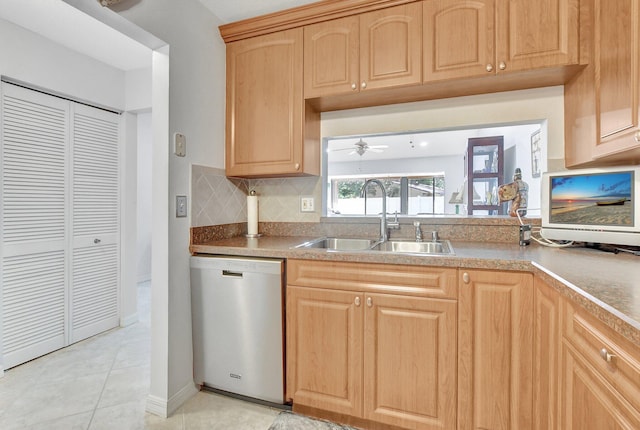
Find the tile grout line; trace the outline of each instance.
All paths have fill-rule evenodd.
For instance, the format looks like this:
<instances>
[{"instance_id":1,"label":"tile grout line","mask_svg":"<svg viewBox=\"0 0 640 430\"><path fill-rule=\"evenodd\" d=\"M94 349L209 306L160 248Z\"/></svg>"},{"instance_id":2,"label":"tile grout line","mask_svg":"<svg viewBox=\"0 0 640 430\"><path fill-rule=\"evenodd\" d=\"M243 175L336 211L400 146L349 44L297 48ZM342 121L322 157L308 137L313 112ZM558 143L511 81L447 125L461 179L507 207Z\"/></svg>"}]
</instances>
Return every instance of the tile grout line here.
<instances>
[{"instance_id":1,"label":"tile grout line","mask_svg":"<svg viewBox=\"0 0 640 430\"><path fill-rule=\"evenodd\" d=\"M105 388L110 376L116 361L119 353L122 348L122 341L119 341L118 351L115 353L110 367L108 371L99 396L95 405L92 412L91 417L88 424L87 429L88 430L90 429L93 422L94 417L104 393Z\"/></svg>"}]
</instances>

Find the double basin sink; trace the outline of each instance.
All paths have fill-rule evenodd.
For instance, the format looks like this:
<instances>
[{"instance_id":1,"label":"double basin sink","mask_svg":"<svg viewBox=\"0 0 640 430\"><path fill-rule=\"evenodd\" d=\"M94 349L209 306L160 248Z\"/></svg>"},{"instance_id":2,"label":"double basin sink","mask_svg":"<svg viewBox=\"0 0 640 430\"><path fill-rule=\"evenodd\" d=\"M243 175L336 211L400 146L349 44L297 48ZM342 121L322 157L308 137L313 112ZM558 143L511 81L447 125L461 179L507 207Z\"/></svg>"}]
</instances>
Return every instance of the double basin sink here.
<instances>
[{"instance_id":1,"label":"double basin sink","mask_svg":"<svg viewBox=\"0 0 640 430\"><path fill-rule=\"evenodd\" d=\"M368 239L352 238L341 238L325 237L302 243L294 248L301 249L324 249L332 251L370 251L400 253L435 255L455 255L449 240L429 241L422 242L405 240L392 240L384 241Z\"/></svg>"}]
</instances>

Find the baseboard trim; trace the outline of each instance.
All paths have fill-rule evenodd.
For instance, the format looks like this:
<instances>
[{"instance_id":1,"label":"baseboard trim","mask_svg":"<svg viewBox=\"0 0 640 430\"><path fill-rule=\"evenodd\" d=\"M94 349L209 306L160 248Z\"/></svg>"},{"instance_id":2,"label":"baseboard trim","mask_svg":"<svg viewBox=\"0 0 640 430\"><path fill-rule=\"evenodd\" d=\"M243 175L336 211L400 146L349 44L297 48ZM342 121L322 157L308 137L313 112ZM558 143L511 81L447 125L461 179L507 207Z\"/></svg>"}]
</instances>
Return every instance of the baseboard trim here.
<instances>
[{"instance_id":1,"label":"baseboard trim","mask_svg":"<svg viewBox=\"0 0 640 430\"><path fill-rule=\"evenodd\" d=\"M194 382L190 382L169 399L165 400L159 397L151 395L147 397L146 411L152 414L165 418L170 416L189 399L199 392Z\"/></svg>"},{"instance_id":2,"label":"baseboard trim","mask_svg":"<svg viewBox=\"0 0 640 430\"><path fill-rule=\"evenodd\" d=\"M133 314L123 317L120 318L120 325L121 327L125 327L135 323L139 321L139 316L137 312L133 313Z\"/></svg>"},{"instance_id":3,"label":"baseboard trim","mask_svg":"<svg viewBox=\"0 0 640 430\"><path fill-rule=\"evenodd\" d=\"M152 395L148 395L147 400L146 407L146 411L157 416L164 418L168 418L168 413L167 402L163 399Z\"/></svg>"}]
</instances>

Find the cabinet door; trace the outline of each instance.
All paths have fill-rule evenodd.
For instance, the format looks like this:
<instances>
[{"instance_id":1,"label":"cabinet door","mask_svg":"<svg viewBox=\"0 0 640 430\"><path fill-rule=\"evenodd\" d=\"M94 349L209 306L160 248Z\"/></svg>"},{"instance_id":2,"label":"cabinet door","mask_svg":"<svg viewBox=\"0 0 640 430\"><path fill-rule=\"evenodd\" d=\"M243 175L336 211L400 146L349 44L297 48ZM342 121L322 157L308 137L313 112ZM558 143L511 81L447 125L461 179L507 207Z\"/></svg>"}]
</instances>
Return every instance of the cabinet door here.
<instances>
[{"instance_id":1,"label":"cabinet door","mask_svg":"<svg viewBox=\"0 0 640 430\"><path fill-rule=\"evenodd\" d=\"M613 389L597 372L581 359L580 354L565 340L563 346L563 391L562 414L563 420L561 428L565 430L630 430L640 428L640 413L631 407L627 400Z\"/></svg>"},{"instance_id":2,"label":"cabinet door","mask_svg":"<svg viewBox=\"0 0 640 430\"><path fill-rule=\"evenodd\" d=\"M72 201L73 251L71 263L71 290L69 317L70 323L70 342L75 342L117 326L119 322L119 272L120 254L119 153L120 115L83 105L73 105L72 110L71 141L72 147Z\"/></svg>"},{"instance_id":3,"label":"cabinet door","mask_svg":"<svg viewBox=\"0 0 640 430\"><path fill-rule=\"evenodd\" d=\"M640 0L618 0L614 2L600 0L596 0L594 9L595 19L594 31L596 40L594 56L594 61L599 67L595 69L597 86L596 114L599 118L599 141L594 152L596 158L629 149L640 148L639 114L640 92L640 32L637 28L640 24Z\"/></svg>"},{"instance_id":4,"label":"cabinet door","mask_svg":"<svg viewBox=\"0 0 640 430\"><path fill-rule=\"evenodd\" d=\"M467 1L463 0L431 0L424 3L424 21L423 25L424 49L424 82L482 75L486 75L493 71L493 65L495 57L494 6L494 0Z\"/></svg>"},{"instance_id":5,"label":"cabinet door","mask_svg":"<svg viewBox=\"0 0 640 430\"><path fill-rule=\"evenodd\" d=\"M367 13L360 16L360 89L364 90L414 84L419 84L422 80L422 2L416 2L400 6Z\"/></svg>"},{"instance_id":6,"label":"cabinet door","mask_svg":"<svg viewBox=\"0 0 640 430\"><path fill-rule=\"evenodd\" d=\"M532 413L532 361L533 311L531 305L533 298L533 282L531 274L480 270L460 270L458 345L458 376L459 382L458 429L530 430L533 420Z\"/></svg>"},{"instance_id":7,"label":"cabinet door","mask_svg":"<svg viewBox=\"0 0 640 430\"><path fill-rule=\"evenodd\" d=\"M296 405L301 405L353 416L362 416L362 333L363 327L362 294L333 290L287 286L287 390Z\"/></svg>"},{"instance_id":8,"label":"cabinet door","mask_svg":"<svg viewBox=\"0 0 640 430\"><path fill-rule=\"evenodd\" d=\"M559 428L557 424L558 418L558 406L560 359L560 342L561 336L559 320L560 319L559 294L537 276L534 280L534 326L533 349L533 385L534 399L533 430L554 430Z\"/></svg>"},{"instance_id":9,"label":"cabinet door","mask_svg":"<svg viewBox=\"0 0 640 430\"><path fill-rule=\"evenodd\" d=\"M357 91L359 87L359 20L357 16L344 18L311 25L304 27L304 97L309 98L353 92Z\"/></svg>"},{"instance_id":10,"label":"cabinet door","mask_svg":"<svg viewBox=\"0 0 640 430\"><path fill-rule=\"evenodd\" d=\"M301 173L303 166L304 101L302 91L303 65L302 29L294 29L231 43L227 45L227 87L226 176L269 176Z\"/></svg>"},{"instance_id":11,"label":"cabinet door","mask_svg":"<svg viewBox=\"0 0 640 430\"><path fill-rule=\"evenodd\" d=\"M497 46L496 66L498 73L502 71L515 71L574 64L578 63L579 45L578 41L579 29L579 0L552 0L542 1L520 0L497 0L496 16Z\"/></svg>"},{"instance_id":12,"label":"cabinet door","mask_svg":"<svg viewBox=\"0 0 640 430\"><path fill-rule=\"evenodd\" d=\"M364 418L379 422L412 429L455 429L456 363L452 358L456 355L456 301L372 294L366 294L365 319L364 366Z\"/></svg>"}]
</instances>

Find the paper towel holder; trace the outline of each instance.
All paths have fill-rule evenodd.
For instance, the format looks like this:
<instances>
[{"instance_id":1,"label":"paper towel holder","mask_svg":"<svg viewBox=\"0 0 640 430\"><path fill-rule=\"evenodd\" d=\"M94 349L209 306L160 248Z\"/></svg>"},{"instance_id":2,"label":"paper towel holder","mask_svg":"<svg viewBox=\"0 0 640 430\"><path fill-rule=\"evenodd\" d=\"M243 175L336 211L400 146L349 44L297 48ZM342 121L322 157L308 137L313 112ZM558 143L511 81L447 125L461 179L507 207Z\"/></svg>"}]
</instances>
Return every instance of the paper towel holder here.
<instances>
[{"instance_id":1,"label":"paper towel holder","mask_svg":"<svg viewBox=\"0 0 640 430\"><path fill-rule=\"evenodd\" d=\"M250 238L257 238L263 235L259 233L255 233L253 234L245 234L245 237ZM255 197L257 195L254 189L249 192L249 196ZM256 232L257 230L257 225L258 223L256 218L256 220ZM256 215L257 217L257 214Z\"/></svg>"}]
</instances>

